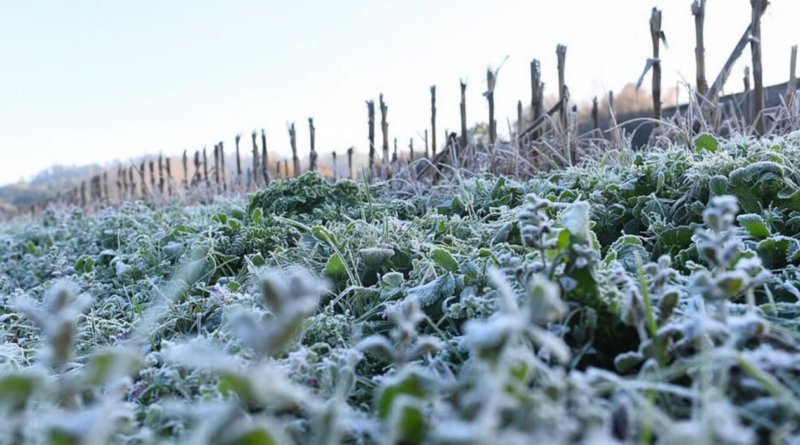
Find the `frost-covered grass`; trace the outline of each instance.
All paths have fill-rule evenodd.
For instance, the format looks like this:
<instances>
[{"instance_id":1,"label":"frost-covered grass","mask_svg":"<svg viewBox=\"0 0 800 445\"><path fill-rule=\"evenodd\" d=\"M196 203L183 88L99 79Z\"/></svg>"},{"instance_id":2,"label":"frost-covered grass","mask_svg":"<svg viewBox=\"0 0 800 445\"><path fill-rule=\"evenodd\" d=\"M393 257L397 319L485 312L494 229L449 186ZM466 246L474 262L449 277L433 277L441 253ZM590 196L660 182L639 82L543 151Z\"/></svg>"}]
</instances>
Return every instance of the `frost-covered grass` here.
<instances>
[{"instance_id":1,"label":"frost-covered grass","mask_svg":"<svg viewBox=\"0 0 800 445\"><path fill-rule=\"evenodd\" d=\"M792 443L800 439L800 342L798 337L800 241L800 133L767 141L698 139L696 146L606 156L604 160L519 181L493 176L456 177L419 196L401 198L386 185L372 186L346 181L332 185L314 174L276 184L246 199L222 199L205 206L150 208L138 202L92 214L48 211L39 221L20 219L0 227L0 401L1 443L383 444L672 443Z\"/></svg>"}]
</instances>

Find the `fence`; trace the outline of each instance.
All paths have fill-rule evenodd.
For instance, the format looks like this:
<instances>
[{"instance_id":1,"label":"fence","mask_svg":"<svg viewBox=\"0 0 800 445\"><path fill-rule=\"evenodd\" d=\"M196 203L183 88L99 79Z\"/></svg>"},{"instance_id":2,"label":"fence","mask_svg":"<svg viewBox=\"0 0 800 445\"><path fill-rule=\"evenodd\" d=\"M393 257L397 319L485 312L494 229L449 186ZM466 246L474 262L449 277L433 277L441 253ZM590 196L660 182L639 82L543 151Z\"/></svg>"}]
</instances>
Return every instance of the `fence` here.
<instances>
[{"instance_id":1,"label":"fence","mask_svg":"<svg viewBox=\"0 0 800 445\"><path fill-rule=\"evenodd\" d=\"M498 138L494 102L497 71L487 70L487 89L484 93L489 110L486 130L469 130L467 124L466 82L460 80L460 135L444 130L444 146L437 144L436 86L431 86L430 133L424 129L424 150L415 153L413 137L409 141L408 154L398 154L397 139L390 157L388 104L381 93L378 103L381 137L381 157L377 157L375 102L367 100L368 154L367 169L354 171L354 147L342 152L347 156L346 173L342 174L336 162L337 152L332 153L332 169L319 163L313 117L308 119L310 137L307 169L301 166L294 123L287 125L292 161L269 158L266 130L259 132L252 131L252 164L243 169L240 141L241 135L235 135L235 170L225 167L226 157L223 142L215 143L211 162L206 148L194 151L191 164L188 151L183 152L180 169L172 169L172 159L161 156L131 162L90 178L44 202L29 208L34 213L56 202L79 206L105 205L137 199L155 201L193 193L242 193L268 186L272 180L296 177L304 171L319 171L334 180L344 177L365 179L369 181L391 178L410 163L416 166L405 171L413 179L419 179L442 165L456 165L458 159L479 152L489 158L490 168L495 166L501 147L508 145L532 158L547 155L541 151L554 145L566 147L562 159L572 163L579 155L580 135L588 134L609 140L611 146L620 146L624 132L631 134L631 145L642 146L659 130L660 119L680 116L691 124L695 132L705 127L720 133L748 130L759 136L778 129L796 130L799 125L796 68L797 45L791 48L789 82L768 88L763 87L760 37L762 16L768 7L767 0L751 0L751 20L712 84L707 84L704 39L705 0L695 0L690 7L695 20L696 48L696 78L689 104L662 110L660 44L666 40L659 9L653 8L649 23L653 46L653 57L647 60L637 86L641 85L647 73L652 70L652 110L619 116L615 112L613 91L606 98L607 110L601 110L597 96L592 102L591 120L578 122L576 105L570 106L569 89L565 82L567 47L561 44L556 47L558 78L557 101L547 110L545 106L541 61L533 60L530 65L531 95L529 113L525 114L521 100L517 106L518 120L509 141ZM749 44L751 50L752 90L750 86L750 67L745 69L744 92L736 95L720 96L721 92L729 77L733 66ZM548 136L555 139L542 142ZM429 162L415 162L423 158Z\"/></svg>"}]
</instances>

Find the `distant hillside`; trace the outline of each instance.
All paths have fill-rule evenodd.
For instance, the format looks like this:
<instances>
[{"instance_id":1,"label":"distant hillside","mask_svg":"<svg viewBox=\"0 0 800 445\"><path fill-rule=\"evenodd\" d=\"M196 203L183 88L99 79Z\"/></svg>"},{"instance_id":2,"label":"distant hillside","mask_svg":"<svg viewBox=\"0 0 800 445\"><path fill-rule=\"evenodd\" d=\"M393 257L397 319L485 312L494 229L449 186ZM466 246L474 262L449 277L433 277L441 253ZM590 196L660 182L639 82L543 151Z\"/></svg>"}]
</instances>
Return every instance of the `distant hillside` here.
<instances>
[{"instance_id":1,"label":"distant hillside","mask_svg":"<svg viewBox=\"0 0 800 445\"><path fill-rule=\"evenodd\" d=\"M30 182L21 182L0 187L0 205L20 207L42 202L48 198L54 196L60 191L67 190L79 184L83 180L104 170L101 166L94 164L86 166L63 166L59 165L48 168L36 174Z\"/></svg>"},{"instance_id":2,"label":"distant hillside","mask_svg":"<svg viewBox=\"0 0 800 445\"><path fill-rule=\"evenodd\" d=\"M28 182L21 182L0 187L0 207L7 211L14 207L23 207L42 202L60 193L66 193L96 175L107 173L110 194L113 199L117 196L117 182L118 164L110 164L105 167L97 164L78 166L66 166L58 165L47 168L38 173ZM135 181L139 182L139 169L143 161L145 166L145 181L150 182L149 162L153 160L157 162L157 155L125 161L122 165L126 170L134 166ZM333 176L332 152L320 152L318 162L319 170L326 176ZM172 179L177 185L183 181L184 176L181 157L170 157ZM346 150L339 150L337 154L336 171L339 178L345 177L349 174ZM354 176L360 175L362 165L367 165L369 154L356 151L353 157ZM280 176L285 177L284 158L270 158L269 174L271 178L276 178L277 162L281 163ZM226 177L230 180L236 176L236 163L235 156L230 155L226 157ZM252 157L242 157L241 162L244 177L252 163ZM190 179L195 173L192 154L191 153L186 172ZM303 172L309 168L308 156L301 156L300 163ZM288 163L289 175L293 175L291 159ZM213 161L209 159L209 175L211 175ZM407 148L400 153L407 156Z\"/></svg>"},{"instance_id":3,"label":"distant hillside","mask_svg":"<svg viewBox=\"0 0 800 445\"><path fill-rule=\"evenodd\" d=\"M32 187L28 184L24 183L17 183L0 187L0 207L6 207L13 206L13 207L30 205L45 200L50 195L47 189L43 188Z\"/></svg>"},{"instance_id":4,"label":"distant hillside","mask_svg":"<svg viewBox=\"0 0 800 445\"><path fill-rule=\"evenodd\" d=\"M82 180L102 172L104 168L96 163L91 165L77 166L66 166L58 165L50 167L36 174L29 183L30 187L52 189L65 189L79 185Z\"/></svg>"}]
</instances>

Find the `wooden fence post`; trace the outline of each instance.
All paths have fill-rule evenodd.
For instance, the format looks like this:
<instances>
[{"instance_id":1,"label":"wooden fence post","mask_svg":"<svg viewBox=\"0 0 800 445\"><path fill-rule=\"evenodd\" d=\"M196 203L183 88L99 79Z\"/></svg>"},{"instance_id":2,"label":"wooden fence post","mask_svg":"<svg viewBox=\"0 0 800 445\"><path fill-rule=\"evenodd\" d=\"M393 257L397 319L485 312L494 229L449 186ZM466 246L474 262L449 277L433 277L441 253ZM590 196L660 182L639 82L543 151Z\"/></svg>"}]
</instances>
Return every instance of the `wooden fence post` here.
<instances>
[{"instance_id":1,"label":"wooden fence post","mask_svg":"<svg viewBox=\"0 0 800 445\"><path fill-rule=\"evenodd\" d=\"M366 102L368 110L368 130L369 152L369 175L373 177L375 173L375 145L374 141L375 133L374 101L370 100ZM369 179L365 179L365 181L369 182Z\"/></svg>"},{"instance_id":2,"label":"wooden fence post","mask_svg":"<svg viewBox=\"0 0 800 445\"><path fill-rule=\"evenodd\" d=\"M173 183L171 172L171 159L170 157L166 157L165 161L166 165L165 166L166 170L168 194L170 196L172 196L173 192L172 181Z\"/></svg>"},{"instance_id":3,"label":"wooden fence post","mask_svg":"<svg viewBox=\"0 0 800 445\"><path fill-rule=\"evenodd\" d=\"M531 121L536 122L541 117L543 104L543 94L544 86L541 80L541 74L540 61L536 59L532 60L530 65L531 75L531 91L532 95L531 104ZM536 129L533 134L533 139L538 139L539 129Z\"/></svg>"},{"instance_id":4,"label":"wooden fence post","mask_svg":"<svg viewBox=\"0 0 800 445\"><path fill-rule=\"evenodd\" d=\"M288 159L284 159L284 166L285 178L283 179L289 179Z\"/></svg>"},{"instance_id":5,"label":"wooden fence post","mask_svg":"<svg viewBox=\"0 0 800 445\"><path fill-rule=\"evenodd\" d=\"M424 151L424 156L425 158L429 158L429 154L428 135L428 130L425 130L424 135L424 144L425 142Z\"/></svg>"},{"instance_id":6,"label":"wooden fence post","mask_svg":"<svg viewBox=\"0 0 800 445\"><path fill-rule=\"evenodd\" d=\"M126 190L127 188L127 182L125 176L122 172L123 172L123 168L120 162L118 165L116 185L117 185L118 195L119 201L123 201L124 199L123 182Z\"/></svg>"},{"instance_id":7,"label":"wooden fence post","mask_svg":"<svg viewBox=\"0 0 800 445\"><path fill-rule=\"evenodd\" d=\"M460 143L462 148L466 148L468 141L467 127L466 106L466 102L465 95L467 84L462 80L460 80L460 91L461 99L460 106L461 128L461 139Z\"/></svg>"},{"instance_id":8,"label":"wooden fence post","mask_svg":"<svg viewBox=\"0 0 800 445\"><path fill-rule=\"evenodd\" d=\"M614 114L614 93L613 91L609 91L608 96L608 101L609 109L612 114Z\"/></svg>"},{"instance_id":9,"label":"wooden fence post","mask_svg":"<svg viewBox=\"0 0 800 445\"><path fill-rule=\"evenodd\" d=\"M496 83L496 76L492 69L488 67L487 72L487 90L484 94L487 98L489 110L489 120L488 125L490 146L494 146L496 141L496 123L494 119L494 90Z\"/></svg>"},{"instance_id":10,"label":"wooden fence post","mask_svg":"<svg viewBox=\"0 0 800 445\"><path fill-rule=\"evenodd\" d=\"M348 161L348 169L349 179L353 179L354 178L353 173L353 157L354 147L350 147L347 151Z\"/></svg>"},{"instance_id":11,"label":"wooden fence post","mask_svg":"<svg viewBox=\"0 0 800 445\"><path fill-rule=\"evenodd\" d=\"M523 146L522 138L522 134L524 130L523 108L521 100L518 100L517 109L517 130L516 134L517 140L517 145L521 150Z\"/></svg>"},{"instance_id":12,"label":"wooden fence post","mask_svg":"<svg viewBox=\"0 0 800 445\"><path fill-rule=\"evenodd\" d=\"M251 180L255 187L258 188L259 181L257 172L259 171L259 154L257 142L257 132L254 130L251 135L252 141L252 173Z\"/></svg>"},{"instance_id":13,"label":"wooden fence post","mask_svg":"<svg viewBox=\"0 0 800 445\"><path fill-rule=\"evenodd\" d=\"M136 193L136 185L134 179L134 167L135 166L131 165L128 170L128 177L130 190L129 195L130 199L135 199Z\"/></svg>"},{"instance_id":14,"label":"wooden fence post","mask_svg":"<svg viewBox=\"0 0 800 445\"><path fill-rule=\"evenodd\" d=\"M85 208L87 203L86 194L86 182L82 180L81 184L80 189L81 200L80 198L80 204L82 208Z\"/></svg>"},{"instance_id":15,"label":"wooden fence post","mask_svg":"<svg viewBox=\"0 0 800 445\"><path fill-rule=\"evenodd\" d=\"M207 150L205 146L203 149L202 155L203 159L202 158L203 164L203 178L207 185L209 183L208 170L207 154Z\"/></svg>"},{"instance_id":16,"label":"wooden fence post","mask_svg":"<svg viewBox=\"0 0 800 445\"><path fill-rule=\"evenodd\" d=\"M436 141L436 86L434 85L430 87L431 99L431 157L435 156L437 148ZM427 156L427 148L426 150L426 158ZM427 145L427 138L426 140L426 147Z\"/></svg>"},{"instance_id":17,"label":"wooden fence post","mask_svg":"<svg viewBox=\"0 0 800 445\"><path fill-rule=\"evenodd\" d=\"M315 129L313 121L313 118L309 117L308 120L309 125L310 147L309 159L310 167L310 171L317 171L317 153L315 149Z\"/></svg>"},{"instance_id":18,"label":"wooden fence post","mask_svg":"<svg viewBox=\"0 0 800 445\"><path fill-rule=\"evenodd\" d=\"M750 42L751 46L752 61L754 88L754 115L756 131L760 135L765 134L765 119L763 115L764 104L763 75L761 48L761 24L760 20L763 9L764 0L751 0L752 13L751 28L751 38Z\"/></svg>"},{"instance_id":19,"label":"wooden fence post","mask_svg":"<svg viewBox=\"0 0 800 445\"><path fill-rule=\"evenodd\" d=\"M414 161L415 155L414 151L413 138L410 138L409 141L409 163L415 162Z\"/></svg>"},{"instance_id":20,"label":"wooden fence post","mask_svg":"<svg viewBox=\"0 0 800 445\"><path fill-rule=\"evenodd\" d=\"M219 155L219 149L218 144L214 144L214 162L213 171L214 181L218 189L220 184Z\"/></svg>"},{"instance_id":21,"label":"wooden fence post","mask_svg":"<svg viewBox=\"0 0 800 445\"><path fill-rule=\"evenodd\" d=\"M237 177L237 184L241 182L242 171L241 166L240 149L239 145L241 136L240 134L236 134L235 138L236 154Z\"/></svg>"},{"instance_id":22,"label":"wooden fence post","mask_svg":"<svg viewBox=\"0 0 800 445\"><path fill-rule=\"evenodd\" d=\"M140 178L140 195L142 200L146 199L147 195L147 189L145 176L146 172L146 164L143 159L140 164L139 174Z\"/></svg>"},{"instance_id":23,"label":"wooden fence post","mask_svg":"<svg viewBox=\"0 0 800 445\"><path fill-rule=\"evenodd\" d=\"M159 192L162 196L164 193L164 175L163 168L164 170L163 163L163 156L160 152L159 154L158 161L158 168L159 188Z\"/></svg>"},{"instance_id":24,"label":"wooden fence post","mask_svg":"<svg viewBox=\"0 0 800 445\"><path fill-rule=\"evenodd\" d=\"M281 175L281 162L282 161L278 160L276 162L276 174L275 179L278 180L282 178Z\"/></svg>"},{"instance_id":25,"label":"wooden fence post","mask_svg":"<svg viewBox=\"0 0 800 445\"><path fill-rule=\"evenodd\" d=\"M333 181L336 182L337 180L337 155L335 149L332 153L333 173Z\"/></svg>"},{"instance_id":26,"label":"wooden fence post","mask_svg":"<svg viewBox=\"0 0 800 445\"><path fill-rule=\"evenodd\" d=\"M261 131L262 147L262 169L263 179L265 186L268 186L270 181L269 179L268 166L268 160L267 145L265 131L262 127Z\"/></svg>"},{"instance_id":27,"label":"wooden fence post","mask_svg":"<svg viewBox=\"0 0 800 445\"><path fill-rule=\"evenodd\" d=\"M103 183L103 200L108 202L109 198L108 183L107 171L104 171L102 175Z\"/></svg>"},{"instance_id":28,"label":"wooden fence post","mask_svg":"<svg viewBox=\"0 0 800 445\"><path fill-rule=\"evenodd\" d=\"M122 169L123 185L123 191L122 200L130 199L134 199L134 195L132 189L133 185L132 167L126 169L123 165ZM129 176L129 172L131 173Z\"/></svg>"},{"instance_id":29,"label":"wooden fence post","mask_svg":"<svg viewBox=\"0 0 800 445\"><path fill-rule=\"evenodd\" d=\"M382 146L382 168L384 169L388 166L389 160L389 148L388 125L387 119L388 107L385 103L383 99L383 95L381 93L379 96L379 105L381 116Z\"/></svg>"},{"instance_id":30,"label":"wooden fence post","mask_svg":"<svg viewBox=\"0 0 800 445\"><path fill-rule=\"evenodd\" d=\"M567 120L567 100L565 86L565 62L567 47L564 45L559 44L556 51L557 57L558 82L559 94L559 100L561 104L561 107L559 111L560 115L560 122L563 130L566 132L568 123Z\"/></svg>"},{"instance_id":31,"label":"wooden fence post","mask_svg":"<svg viewBox=\"0 0 800 445\"><path fill-rule=\"evenodd\" d=\"M662 12L654 7L649 21L650 27L653 50L652 69L653 69L652 84L653 107L654 119L655 119L654 126L656 128L660 127L661 111L661 72L660 49L660 41L664 39L664 34L662 30Z\"/></svg>"},{"instance_id":32,"label":"wooden fence post","mask_svg":"<svg viewBox=\"0 0 800 445\"><path fill-rule=\"evenodd\" d=\"M596 95L593 99L592 111L591 112L593 124L593 127L595 130L599 129L599 110L598 99Z\"/></svg>"},{"instance_id":33,"label":"wooden fence post","mask_svg":"<svg viewBox=\"0 0 800 445\"><path fill-rule=\"evenodd\" d=\"M227 190L226 171L225 165L224 142L220 140L219 145L220 170L220 172L223 192Z\"/></svg>"},{"instance_id":34,"label":"wooden fence post","mask_svg":"<svg viewBox=\"0 0 800 445\"><path fill-rule=\"evenodd\" d=\"M148 165L149 165L150 179L150 188L151 194L155 194L154 193L156 189L155 172L155 164L154 160L150 159Z\"/></svg>"},{"instance_id":35,"label":"wooden fence post","mask_svg":"<svg viewBox=\"0 0 800 445\"><path fill-rule=\"evenodd\" d=\"M744 76L743 80L744 86L743 94L744 96L744 112L743 110L745 125L749 125L752 124L753 115L752 114L751 84L750 83L750 69L748 65L744 69Z\"/></svg>"},{"instance_id":36,"label":"wooden fence post","mask_svg":"<svg viewBox=\"0 0 800 445\"><path fill-rule=\"evenodd\" d=\"M299 159L297 155L296 137L295 124L291 123L288 128L290 139L290 143L292 152L293 168L293 176L298 177L300 173L300 168ZM286 170L288 179L288 161L286 161L287 168Z\"/></svg>"},{"instance_id":37,"label":"wooden fence post","mask_svg":"<svg viewBox=\"0 0 800 445\"><path fill-rule=\"evenodd\" d=\"M182 158L183 176L182 184L184 189L188 189L189 182L188 171L188 162L187 151L188 150L184 149ZM193 180L192 183L194 182Z\"/></svg>"},{"instance_id":38,"label":"wooden fence post","mask_svg":"<svg viewBox=\"0 0 800 445\"><path fill-rule=\"evenodd\" d=\"M194 172L192 182L192 187L195 187L202 178L201 173L200 151L196 150L194 156Z\"/></svg>"},{"instance_id":39,"label":"wooden fence post","mask_svg":"<svg viewBox=\"0 0 800 445\"><path fill-rule=\"evenodd\" d=\"M397 164L398 160L398 155L397 138L394 138L393 143L394 141L394 148L391 161L393 165Z\"/></svg>"},{"instance_id":40,"label":"wooden fence post","mask_svg":"<svg viewBox=\"0 0 800 445\"><path fill-rule=\"evenodd\" d=\"M705 6L706 0L694 0L691 6L691 11L695 19L696 39L696 46L695 50L696 62L696 88L698 93L703 96L707 95L708 85L705 74L705 59L704 36L704 30Z\"/></svg>"},{"instance_id":41,"label":"wooden fence post","mask_svg":"<svg viewBox=\"0 0 800 445\"><path fill-rule=\"evenodd\" d=\"M716 102L717 96L726 82L733 66L743 52L747 45L751 41L752 21L752 15L750 23L722 68L715 79L714 83L709 88L706 98L712 102ZM769 3L767 2L763 2L761 8L761 15L763 15Z\"/></svg>"}]
</instances>

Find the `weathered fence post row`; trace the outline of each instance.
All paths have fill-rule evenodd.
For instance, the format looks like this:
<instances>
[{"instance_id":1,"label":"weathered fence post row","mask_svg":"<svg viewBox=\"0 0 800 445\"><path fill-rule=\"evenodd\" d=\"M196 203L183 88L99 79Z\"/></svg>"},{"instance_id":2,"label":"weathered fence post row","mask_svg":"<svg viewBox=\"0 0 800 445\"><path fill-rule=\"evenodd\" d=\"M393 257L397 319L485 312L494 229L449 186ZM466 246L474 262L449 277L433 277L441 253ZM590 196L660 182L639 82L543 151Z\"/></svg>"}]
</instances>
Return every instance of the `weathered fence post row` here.
<instances>
[{"instance_id":1,"label":"weathered fence post row","mask_svg":"<svg viewBox=\"0 0 800 445\"><path fill-rule=\"evenodd\" d=\"M530 107L527 111L523 100L516 100L516 124L509 123L509 140L498 137L495 95L499 70L487 69L485 96L488 112L485 134L480 135L481 127L470 130L467 118L467 81L459 78L459 133L444 130L444 145L440 148L437 142L437 108L436 85L430 85L430 126L418 135L424 143L421 156L432 161L418 162L413 136L408 139L408 158L404 159L398 148L398 137L393 137L394 147L390 157L388 107L381 92L378 97L381 137L381 159L377 160L375 100L367 100L367 118L368 168L361 179L367 182L391 178L402 172L402 167L414 164L417 178L433 167L449 162L457 169L463 157L476 154L475 148L484 148L490 159L490 169L496 165L496 149L510 143L516 155L539 156L543 147L552 145L551 136L572 155L579 143L577 105L570 106L569 88L566 83L566 45L556 46L557 89L553 93L554 105L546 110L541 61L535 58L530 61ZM788 110L790 128L795 131L800 125L796 70L797 45L791 46L789 82L782 97L784 108L776 118L774 108L765 108L767 99L763 79L761 18L770 3L766 0L750 0L748 25L711 85L707 78L705 40L706 0L692 0L690 9L695 26L695 89L691 97L697 103L702 116L687 115L693 128L699 128L701 119L718 130L724 112L732 118L736 129L748 129L758 135L769 134L768 122L785 125ZM287 123L292 167L290 173L289 160L274 158L274 178L270 178L269 156L265 129L261 128L261 145L259 149L256 129L252 131L252 166L243 171L240 148L241 134L234 135L236 168L229 185L223 141L214 144L211 173L206 146L194 152L193 169L189 168L189 152L184 148L181 159L182 173L180 180L172 174L171 157L159 153L157 158L147 157L116 166L116 202L137 199L156 202L160 198L182 195L196 189L240 193L254 188L271 186L271 180L298 177L303 171L298 154L296 129L293 123ZM658 128L662 119L662 44L667 48L661 10L652 7L648 23L652 46L652 52L635 88L640 87L648 71L652 68L652 127ZM114 200L109 192L109 170L93 174L67 191L59 191L56 198L35 206L31 210L46 208L48 203L59 202L86 207L95 203L110 205ZM624 141L614 102L614 91L608 91L603 110L597 96L592 97L589 122L584 121L592 138L606 139L601 128L608 128L610 146L620 147ZM743 94L723 104L720 96L734 65L749 44L751 52L750 66L744 67ZM347 175L340 174L336 150L331 152L332 180L357 178L354 162L355 147L347 147ZM329 171L320 166L314 118L309 116L309 171ZM516 157L511 168L518 168ZM608 117L601 123L601 115Z\"/></svg>"}]
</instances>

